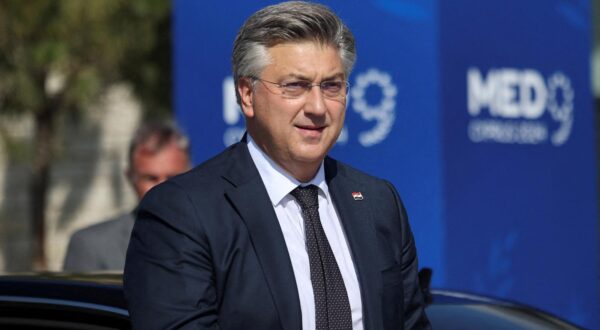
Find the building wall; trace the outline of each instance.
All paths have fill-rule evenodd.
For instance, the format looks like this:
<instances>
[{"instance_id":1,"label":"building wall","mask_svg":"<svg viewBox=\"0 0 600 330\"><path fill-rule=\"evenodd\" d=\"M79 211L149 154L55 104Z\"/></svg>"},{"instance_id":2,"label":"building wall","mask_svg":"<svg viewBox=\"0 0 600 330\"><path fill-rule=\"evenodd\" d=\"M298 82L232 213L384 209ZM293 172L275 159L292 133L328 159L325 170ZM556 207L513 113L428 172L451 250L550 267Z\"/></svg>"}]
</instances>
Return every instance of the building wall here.
<instances>
[{"instance_id":1,"label":"building wall","mask_svg":"<svg viewBox=\"0 0 600 330\"><path fill-rule=\"evenodd\" d=\"M141 118L141 108L127 86L119 85L111 88L98 103L87 111L85 117L78 120L63 120L60 129L63 135L56 147L56 154L51 173L51 185L48 195L46 239L46 251L49 270L60 270L70 235L76 230L104 220L122 212L130 211L136 205L136 198L123 174L126 164L126 155L129 141ZM31 253L28 184L31 161L22 155L10 140L19 141L26 146L31 144L32 121L28 118L16 120L4 119L0 123L4 138L0 148L0 271L18 271L29 270Z\"/></svg>"}]
</instances>

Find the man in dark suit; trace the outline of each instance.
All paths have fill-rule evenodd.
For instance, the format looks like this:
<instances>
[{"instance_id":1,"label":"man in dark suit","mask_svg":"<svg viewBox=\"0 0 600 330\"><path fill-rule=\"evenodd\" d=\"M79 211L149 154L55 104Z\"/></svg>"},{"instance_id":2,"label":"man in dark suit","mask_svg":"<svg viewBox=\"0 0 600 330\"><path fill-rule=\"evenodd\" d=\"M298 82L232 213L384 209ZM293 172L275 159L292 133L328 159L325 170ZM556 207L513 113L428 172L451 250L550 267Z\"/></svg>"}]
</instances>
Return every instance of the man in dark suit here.
<instances>
[{"instance_id":1,"label":"man in dark suit","mask_svg":"<svg viewBox=\"0 0 600 330\"><path fill-rule=\"evenodd\" d=\"M138 199L142 198L149 189L171 177L189 169L189 143L187 137L174 126L167 123L146 123L136 130L129 147L128 160L128 167L125 174L134 189ZM64 262L63 270L71 272L104 271L108 270L123 271L126 252L134 222L135 210L117 216L113 218L82 229L76 232L71 236Z\"/></svg>"},{"instance_id":2,"label":"man in dark suit","mask_svg":"<svg viewBox=\"0 0 600 330\"><path fill-rule=\"evenodd\" d=\"M141 203L128 251L124 277L125 291L134 328L141 329L402 329L430 328L424 312L424 302L417 278L417 255L404 208L394 187L386 181L372 177L326 156L338 137L343 125L346 106L347 80L355 60L354 38L342 21L325 6L303 2L288 2L264 8L251 16L240 30L234 44L232 61L238 101L246 119L247 134L242 141L189 172L167 181L149 192Z\"/></svg>"}]
</instances>

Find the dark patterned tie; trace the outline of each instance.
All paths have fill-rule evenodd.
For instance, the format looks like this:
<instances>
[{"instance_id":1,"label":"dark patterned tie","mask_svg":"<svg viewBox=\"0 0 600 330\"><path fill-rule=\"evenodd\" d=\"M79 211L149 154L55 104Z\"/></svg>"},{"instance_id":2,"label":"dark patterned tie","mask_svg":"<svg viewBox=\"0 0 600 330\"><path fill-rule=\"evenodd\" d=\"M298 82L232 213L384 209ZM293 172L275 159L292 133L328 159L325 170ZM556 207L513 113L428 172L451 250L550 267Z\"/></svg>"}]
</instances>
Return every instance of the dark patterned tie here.
<instances>
[{"instance_id":1,"label":"dark patterned tie","mask_svg":"<svg viewBox=\"0 0 600 330\"><path fill-rule=\"evenodd\" d=\"M318 211L318 187L314 185L303 187L296 187L291 193L301 207L305 226L306 244L310 265L310 272L314 295L316 315L316 330L335 329L352 329L352 321L350 305L343 279L321 223Z\"/></svg>"}]
</instances>

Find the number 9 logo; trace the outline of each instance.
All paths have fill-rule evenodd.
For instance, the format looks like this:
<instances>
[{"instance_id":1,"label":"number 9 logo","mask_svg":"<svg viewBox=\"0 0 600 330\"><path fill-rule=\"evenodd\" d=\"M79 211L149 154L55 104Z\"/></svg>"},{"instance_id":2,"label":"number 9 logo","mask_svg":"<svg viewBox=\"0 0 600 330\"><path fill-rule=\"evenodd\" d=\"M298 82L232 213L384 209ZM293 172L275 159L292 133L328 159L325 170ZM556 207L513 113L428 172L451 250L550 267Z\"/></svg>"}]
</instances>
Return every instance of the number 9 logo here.
<instances>
[{"instance_id":1,"label":"number 9 logo","mask_svg":"<svg viewBox=\"0 0 600 330\"><path fill-rule=\"evenodd\" d=\"M376 121L374 127L370 130L359 134L359 143L365 147L370 147L383 141L389 134L395 120L395 107L396 103L395 98L397 91L396 86L392 83L390 74L374 69L370 69L365 73L358 75L351 89L352 105L353 109L366 121ZM381 90L382 98L378 105L369 105L365 98L366 89L371 85L377 85Z\"/></svg>"}]
</instances>

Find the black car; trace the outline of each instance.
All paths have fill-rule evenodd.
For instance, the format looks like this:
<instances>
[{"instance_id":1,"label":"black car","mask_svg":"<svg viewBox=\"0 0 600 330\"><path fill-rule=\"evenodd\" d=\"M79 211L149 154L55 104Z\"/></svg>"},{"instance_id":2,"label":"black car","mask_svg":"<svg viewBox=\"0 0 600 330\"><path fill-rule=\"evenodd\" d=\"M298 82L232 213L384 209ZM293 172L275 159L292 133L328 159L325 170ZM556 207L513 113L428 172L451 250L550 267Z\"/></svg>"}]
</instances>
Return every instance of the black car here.
<instances>
[{"instance_id":1,"label":"black car","mask_svg":"<svg viewBox=\"0 0 600 330\"><path fill-rule=\"evenodd\" d=\"M0 276L0 329L130 329L130 325L122 288L121 274L82 275L78 276L62 274L33 274L29 275ZM434 329L516 329L580 329L575 326L548 314L532 308L512 303L450 291L426 290L428 304L427 313Z\"/></svg>"},{"instance_id":2,"label":"black car","mask_svg":"<svg viewBox=\"0 0 600 330\"><path fill-rule=\"evenodd\" d=\"M77 276L62 274L33 274L31 275L0 276L0 329L126 329L131 329L122 287L122 275L118 274L85 275Z\"/></svg>"}]
</instances>

